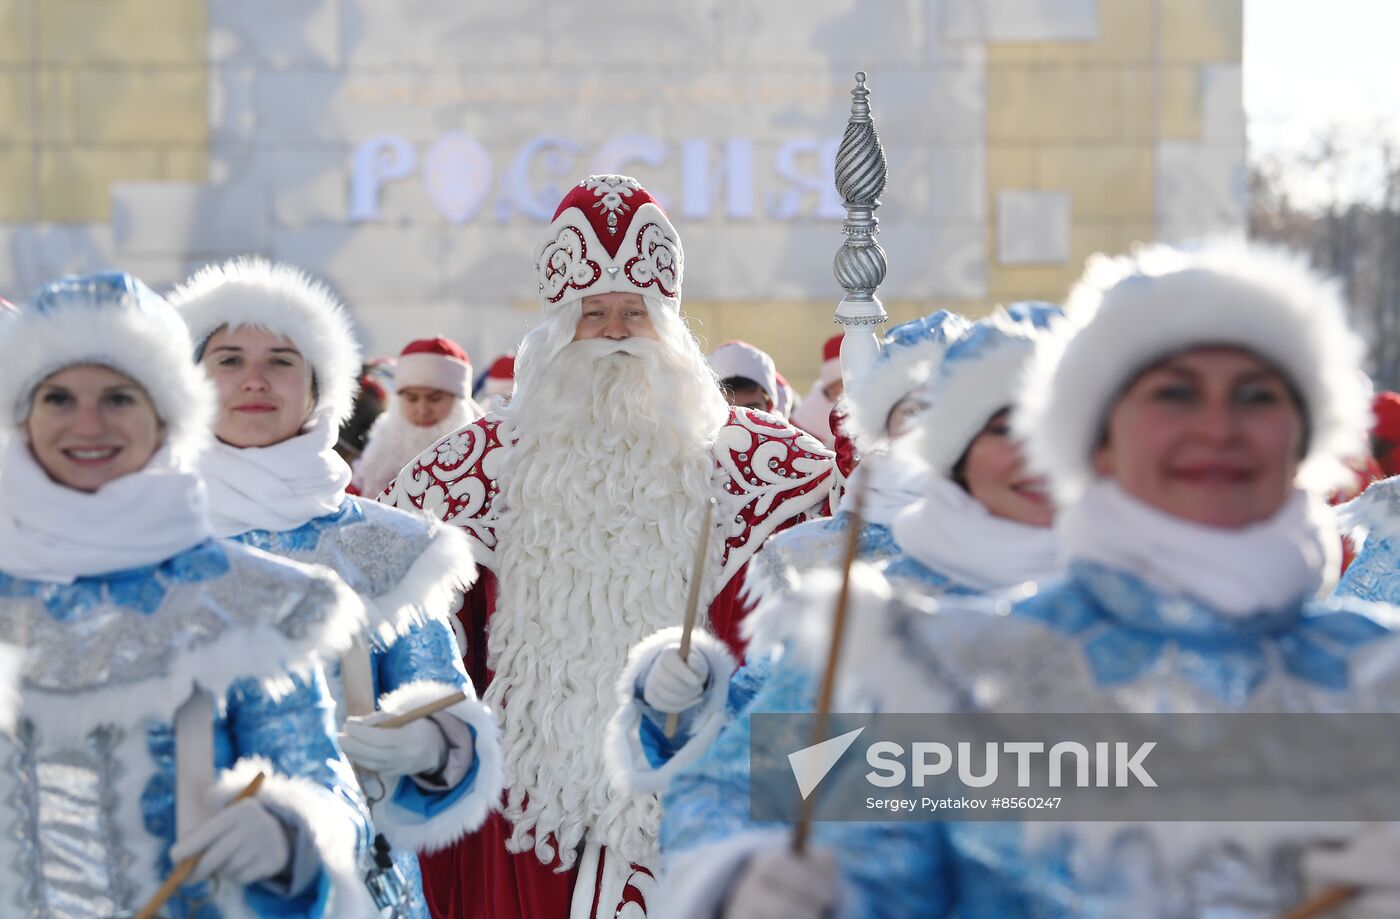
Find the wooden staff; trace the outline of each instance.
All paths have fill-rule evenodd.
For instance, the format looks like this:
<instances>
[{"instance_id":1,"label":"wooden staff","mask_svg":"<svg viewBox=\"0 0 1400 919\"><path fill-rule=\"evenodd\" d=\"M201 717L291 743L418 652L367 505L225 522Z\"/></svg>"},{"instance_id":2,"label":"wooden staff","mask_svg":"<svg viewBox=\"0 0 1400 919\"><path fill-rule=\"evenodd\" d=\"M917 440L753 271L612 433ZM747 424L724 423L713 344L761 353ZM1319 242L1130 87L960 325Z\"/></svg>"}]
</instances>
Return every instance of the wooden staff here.
<instances>
[{"instance_id":1,"label":"wooden staff","mask_svg":"<svg viewBox=\"0 0 1400 919\"><path fill-rule=\"evenodd\" d=\"M837 598L824 678L820 688L811 738L812 746L826 740L840 650L847 618L852 567L857 553L859 538L863 525L863 507L868 476L859 476L853 489L850 517L844 550L842 584ZM815 801L815 788L812 794L799 801L799 812L793 831L792 850L799 857L805 853Z\"/></svg>"},{"instance_id":2,"label":"wooden staff","mask_svg":"<svg viewBox=\"0 0 1400 919\"><path fill-rule=\"evenodd\" d=\"M200 855L196 854L181 861L149 900L136 915L134 919L154 919L159 911L188 879L198 865ZM265 773L259 772L235 798L231 804L250 798L257 794L266 778Z\"/></svg>"},{"instance_id":3,"label":"wooden staff","mask_svg":"<svg viewBox=\"0 0 1400 919\"><path fill-rule=\"evenodd\" d=\"M458 691L396 716L390 717L372 726L379 728L399 728L413 722L440 712L467 699L466 691Z\"/></svg>"},{"instance_id":4,"label":"wooden staff","mask_svg":"<svg viewBox=\"0 0 1400 919\"><path fill-rule=\"evenodd\" d=\"M1279 919L1315 919L1345 904L1360 894L1361 889L1353 886L1337 885L1325 889L1282 915Z\"/></svg>"},{"instance_id":5,"label":"wooden staff","mask_svg":"<svg viewBox=\"0 0 1400 919\"><path fill-rule=\"evenodd\" d=\"M715 502L714 498L710 498L705 505L693 564L679 653L682 663L688 660L693 629L697 616L704 573L710 538L710 532ZM679 725L679 712L668 713L664 726L664 735L668 738L673 737Z\"/></svg>"}]
</instances>

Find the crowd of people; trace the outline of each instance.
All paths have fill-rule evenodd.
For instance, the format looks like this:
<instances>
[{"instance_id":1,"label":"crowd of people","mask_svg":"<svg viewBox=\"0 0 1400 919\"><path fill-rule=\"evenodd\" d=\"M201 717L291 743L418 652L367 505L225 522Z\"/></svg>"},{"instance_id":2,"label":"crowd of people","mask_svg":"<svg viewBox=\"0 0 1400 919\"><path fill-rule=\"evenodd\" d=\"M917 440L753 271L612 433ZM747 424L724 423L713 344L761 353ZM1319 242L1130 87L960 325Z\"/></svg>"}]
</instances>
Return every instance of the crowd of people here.
<instances>
[{"instance_id":1,"label":"crowd of people","mask_svg":"<svg viewBox=\"0 0 1400 919\"><path fill-rule=\"evenodd\" d=\"M872 365L843 368L838 335L824 344L820 376L801 400L763 349L733 340L704 353L682 310L683 252L678 228L635 179L590 175L568 191L533 255L541 314L517 348L478 373L461 345L440 335L411 341L394 360L364 360L349 312L326 286L296 268L250 257L204 268L163 296L120 270L53 280L0 320L0 916L363 917L471 919L1200 916L1274 917L1329 890L1348 916L1400 916L1400 837L1388 824L1250 823L1025 824L1016 820L817 823L800 853L789 828L751 818L751 715L814 711L832 634L832 595L852 536L851 620L836 682L838 709L941 713L1389 713L1400 709L1400 599L1399 396L1373 394L1338 288L1288 254L1232 241L1096 255L1062 303L1013 302L976 321L944 310L887 329Z\"/></svg>"}]
</instances>

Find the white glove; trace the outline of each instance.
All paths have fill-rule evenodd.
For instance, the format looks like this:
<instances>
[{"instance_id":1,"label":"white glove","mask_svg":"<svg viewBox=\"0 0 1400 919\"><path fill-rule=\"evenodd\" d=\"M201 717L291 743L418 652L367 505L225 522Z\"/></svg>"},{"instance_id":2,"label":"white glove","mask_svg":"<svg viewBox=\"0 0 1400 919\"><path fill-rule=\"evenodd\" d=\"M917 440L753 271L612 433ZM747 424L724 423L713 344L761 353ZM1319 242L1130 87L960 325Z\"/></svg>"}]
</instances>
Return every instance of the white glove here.
<instances>
[{"instance_id":1,"label":"white glove","mask_svg":"<svg viewBox=\"0 0 1400 919\"><path fill-rule=\"evenodd\" d=\"M662 649L643 682L643 700L653 708L666 714L683 712L700 702L710 673L710 666L704 655L692 648L688 660L682 661L677 645Z\"/></svg>"},{"instance_id":2,"label":"white glove","mask_svg":"<svg viewBox=\"0 0 1400 919\"><path fill-rule=\"evenodd\" d=\"M176 841L169 853L173 863L177 864L198 853L201 857L190 879L196 883L216 875L240 885L246 885L275 876L285 869L291 856L289 841L283 824L265 807L254 798L232 804L203 823L184 838Z\"/></svg>"},{"instance_id":3,"label":"white glove","mask_svg":"<svg viewBox=\"0 0 1400 919\"><path fill-rule=\"evenodd\" d=\"M723 919L816 919L834 915L839 897L838 869L832 852L822 850L814 850L799 858L786 847L759 851L743 867L723 909Z\"/></svg>"},{"instance_id":4,"label":"white glove","mask_svg":"<svg viewBox=\"0 0 1400 919\"><path fill-rule=\"evenodd\" d=\"M1327 888L1341 886L1361 888L1357 896L1327 915L1339 919L1379 919L1400 916L1400 863L1400 829L1393 824L1378 824L1365 827L1354 837L1340 847L1314 848L1305 853L1302 862L1303 883L1310 897Z\"/></svg>"},{"instance_id":5,"label":"white glove","mask_svg":"<svg viewBox=\"0 0 1400 919\"><path fill-rule=\"evenodd\" d=\"M393 715L381 710L366 716L347 718L339 739L343 750L353 763L361 768L389 775L410 775L435 772L443 766L448 742L431 718L421 718L399 728L383 728L374 726Z\"/></svg>"}]
</instances>

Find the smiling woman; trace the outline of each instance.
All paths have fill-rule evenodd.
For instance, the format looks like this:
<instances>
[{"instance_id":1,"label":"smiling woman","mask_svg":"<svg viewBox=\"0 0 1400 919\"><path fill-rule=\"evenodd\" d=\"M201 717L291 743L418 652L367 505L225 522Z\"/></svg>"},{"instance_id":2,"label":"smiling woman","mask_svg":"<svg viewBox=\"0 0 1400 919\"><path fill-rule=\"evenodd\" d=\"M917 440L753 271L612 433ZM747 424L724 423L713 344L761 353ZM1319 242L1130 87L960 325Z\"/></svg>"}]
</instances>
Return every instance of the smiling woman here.
<instances>
[{"instance_id":1,"label":"smiling woman","mask_svg":"<svg viewBox=\"0 0 1400 919\"><path fill-rule=\"evenodd\" d=\"M353 861L368 824L323 715L329 701L317 661L344 648L363 617L363 605L330 576L211 538L203 486L192 465L207 436L213 389L189 359L193 346L180 318L167 302L129 274L102 273L47 284L0 332L0 440L0 643L23 646L17 729L0 733L0 800L27 802L23 809L0 808L0 913L131 915L186 856L201 855L198 870L170 901L173 914L188 915L203 901L221 915L298 917L371 915ZM256 773L263 777L258 797L219 808Z\"/></svg>"},{"instance_id":2,"label":"smiling woman","mask_svg":"<svg viewBox=\"0 0 1400 919\"><path fill-rule=\"evenodd\" d=\"M45 379L38 387L24 426L33 455L48 475L58 483L82 491L94 491L108 482L143 468L159 446L165 430L147 393L136 381L103 365L85 365L65 369Z\"/></svg>"},{"instance_id":3,"label":"smiling woman","mask_svg":"<svg viewBox=\"0 0 1400 919\"><path fill-rule=\"evenodd\" d=\"M211 335L204 349L202 362L218 390L219 408L213 431L220 441L235 447L262 447L281 442L298 433L306 423L315 403L312 372L298 348L290 339L254 326L241 326L236 328L223 327Z\"/></svg>"}]
</instances>

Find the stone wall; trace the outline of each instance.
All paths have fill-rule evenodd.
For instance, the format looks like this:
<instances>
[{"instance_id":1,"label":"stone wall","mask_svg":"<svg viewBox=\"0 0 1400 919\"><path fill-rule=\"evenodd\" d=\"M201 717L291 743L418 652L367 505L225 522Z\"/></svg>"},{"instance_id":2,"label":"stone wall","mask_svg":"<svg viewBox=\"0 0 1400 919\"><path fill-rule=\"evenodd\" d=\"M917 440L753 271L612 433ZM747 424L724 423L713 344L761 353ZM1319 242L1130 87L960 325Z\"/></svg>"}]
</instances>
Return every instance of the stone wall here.
<instances>
[{"instance_id":1,"label":"stone wall","mask_svg":"<svg viewBox=\"0 0 1400 919\"><path fill-rule=\"evenodd\" d=\"M297 263L329 280L354 307L371 353L395 352L409 337L440 332L460 339L481 364L515 340L534 314L531 249L565 184L590 171L626 170L663 195L687 247L686 308L710 344L740 336L767 348L799 387L812 379L838 291L829 271L840 228L826 160L846 121L852 72L865 69L891 168L880 232L891 266L882 295L895 319L947 305L976 313L1001 300L1062 297L1088 253L1153 238L1176 239L1244 226L1244 143L1240 81L1242 0L616 0L512 0L0 0L0 293L19 295L55 274L117 264L165 286L207 260L254 251Z\"/></svg>"}]
</instances>

